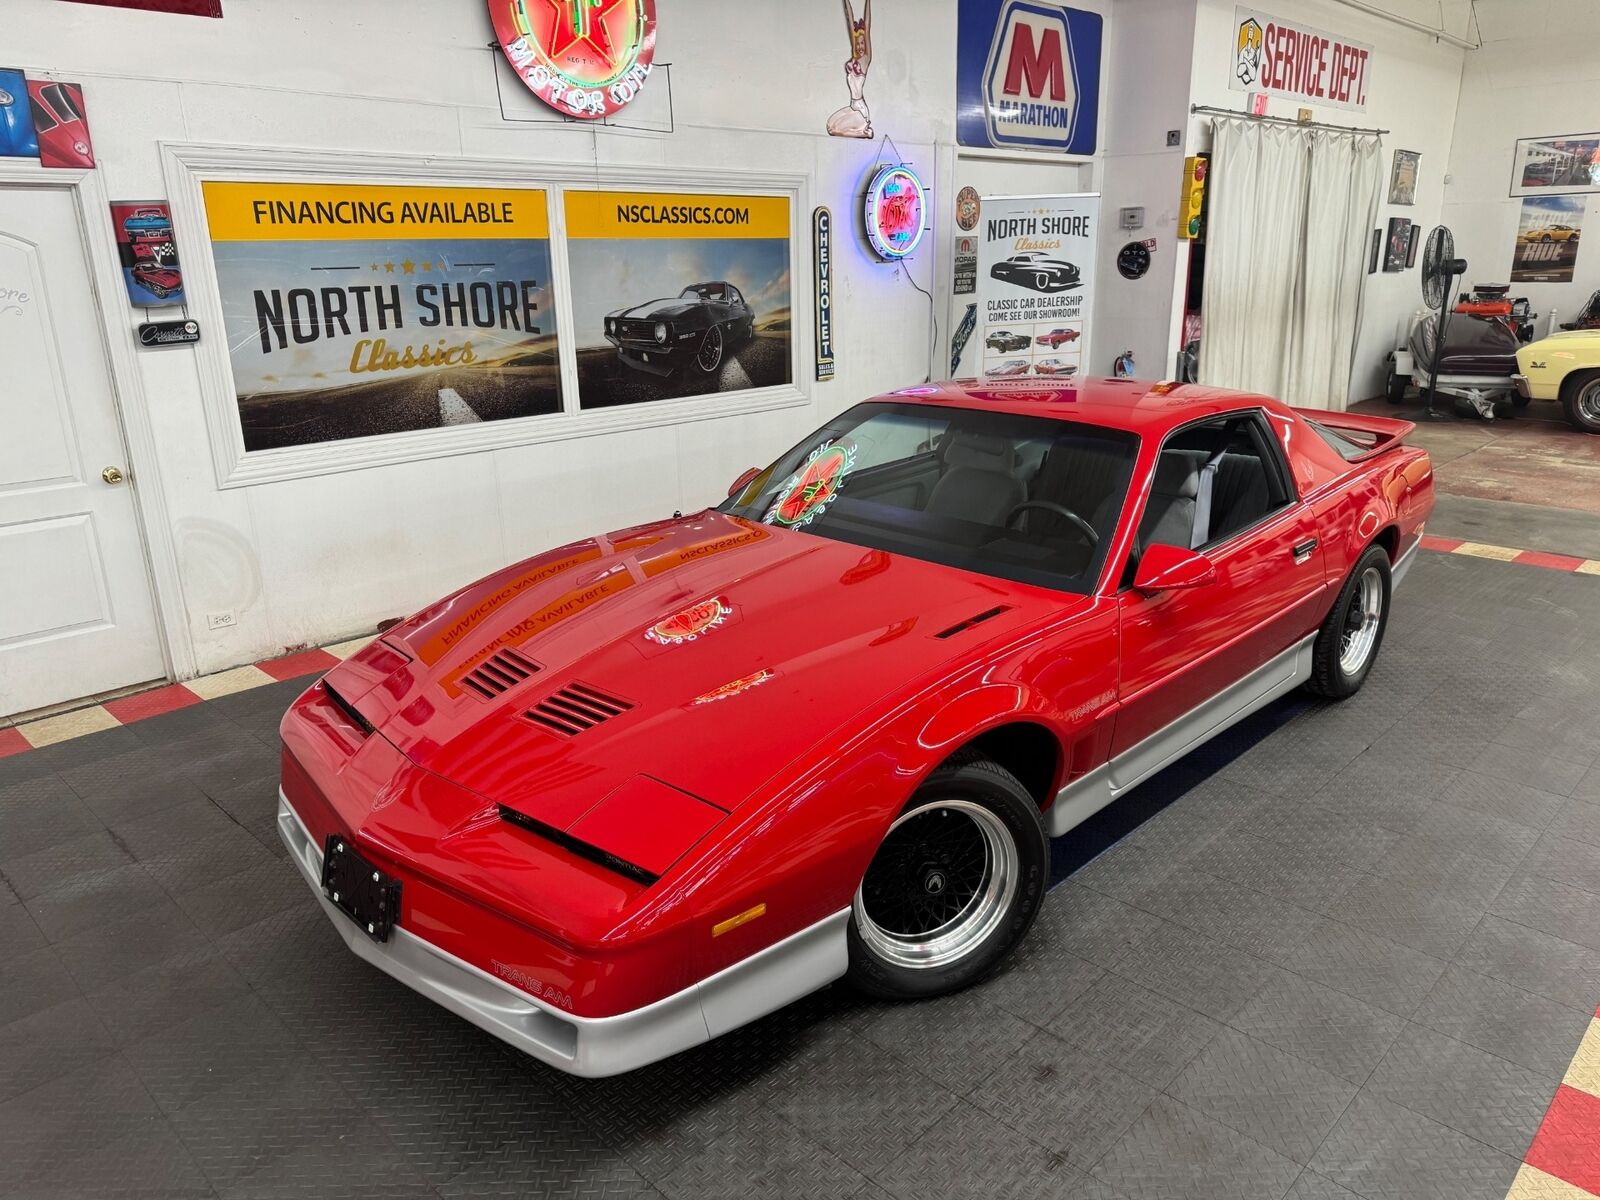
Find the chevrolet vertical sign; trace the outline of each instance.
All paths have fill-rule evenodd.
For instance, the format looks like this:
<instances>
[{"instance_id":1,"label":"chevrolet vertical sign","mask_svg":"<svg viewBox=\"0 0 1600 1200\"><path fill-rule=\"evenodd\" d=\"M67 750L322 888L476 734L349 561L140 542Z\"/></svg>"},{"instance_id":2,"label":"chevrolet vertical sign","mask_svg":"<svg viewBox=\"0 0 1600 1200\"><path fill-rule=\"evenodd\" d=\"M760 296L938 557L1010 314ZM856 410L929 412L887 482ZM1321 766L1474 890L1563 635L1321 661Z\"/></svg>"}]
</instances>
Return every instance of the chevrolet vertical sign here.
<instances>
[{"instance_id":1,"label":"chevrolet vertical sign","mask_svg":"<svg viewBox=\"0 0 1600 1200\"><path fill-rule=\"evenodd\" d=\"M1093 155L1097 149L1098 101L1103 21L1099 15L1037 0L961 0L958 19L957 140L961 146L1053 150L1072 155Z\"/></svg>"},{"instance_id":2,"label":"chevrolet vertical sign","mask_svg":"<svg viewBox=\"0 0 1600 1200\"><path fill-rule=\"evenodd\" d=\"M831 300L831 211L826 207L818 207L814 213L815 297L815 333L816 353L815 378L820 381L832 379L834 375L834 355L832 347Z\"/></svg>"}]
</instances>

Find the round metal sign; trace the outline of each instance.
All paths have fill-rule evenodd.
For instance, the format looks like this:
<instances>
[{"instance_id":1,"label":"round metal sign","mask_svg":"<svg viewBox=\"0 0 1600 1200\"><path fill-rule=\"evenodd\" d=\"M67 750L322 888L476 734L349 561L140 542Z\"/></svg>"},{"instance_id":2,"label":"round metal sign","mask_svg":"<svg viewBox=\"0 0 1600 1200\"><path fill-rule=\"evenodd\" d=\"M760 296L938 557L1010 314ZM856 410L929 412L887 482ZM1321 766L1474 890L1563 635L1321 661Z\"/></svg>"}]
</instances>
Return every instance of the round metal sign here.
<instances>
[{"instance_id":1,"label":"round metal sign","mask_svg":"<svg viewBox=\"0 0 1600 1200\"><path fill-rule=\"evenodd\" d=\"M1131 280L1139 279L1147 273L1151 265L1151 254L1148 245L1142 242L1129 242L1118 252L1117 265L1120 275Z\"/></svg>"},{"instance_id":2,"label":"round metal sign","mask_svg":"<svg viewBox=\"0 0 1600 1200\"><path fill-rule=\"evenodd\" d=\"M923 235L926 194L922 182L909 167L891 164L881 167L874 175L867 189L865 204L865 219L867 239L873 250L885 260L899 260L915 250Z\"/></svg>"},{"instance_id":3,"label":"round metal sign","mask_svg":"<svg viewBox=\"0 0 1600 1200\"><path fill-rule=\"evenodd\" d=\"M488 0L497 41L517 75L547 105L570 118L597 119L611 116L634 100L651 72L656 34L655 0Z\"/></svg>"}]
</instances>

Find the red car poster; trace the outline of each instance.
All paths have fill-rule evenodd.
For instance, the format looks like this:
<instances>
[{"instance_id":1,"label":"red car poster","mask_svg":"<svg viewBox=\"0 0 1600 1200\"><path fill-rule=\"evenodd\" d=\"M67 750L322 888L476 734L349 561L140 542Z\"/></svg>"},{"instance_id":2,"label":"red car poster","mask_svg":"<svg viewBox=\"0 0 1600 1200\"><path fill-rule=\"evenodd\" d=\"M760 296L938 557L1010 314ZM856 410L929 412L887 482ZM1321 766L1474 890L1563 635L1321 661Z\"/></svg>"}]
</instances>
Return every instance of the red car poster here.
<instances>
[{"instance_id":1,"label":"red car poster","mask_svg":"<svg viewBox=\"0 0 1600 1200\"><path fill-rule=\"evenodd\" d=\"M165 201L132 202L123 200L110 205L121 265L130 301L137 306L154 307L184 304L183 286L173 234L169 207Z\"/></svg>"},{"instance_id":2,"label":"red car poster","mask_svg":"<svg viewBox=\"0 0 1600 1200\"><path fill-rule=\"evenodd\" d=\"M48 168L89 169L95 166L81 84L29 79L27 84L37 139L41 165Z\"/></svg>"},{"instance_id":3,"label":"red car poster","mask_svg":"<svg viewBox=\"0 0 1600 1200\"><path fill-rule=\"evenodd\" d=\"M76 0L76 2L111 7L127 8L148 11L221 18L222 14L221 0Z\"/></svg>"}]
</instances>

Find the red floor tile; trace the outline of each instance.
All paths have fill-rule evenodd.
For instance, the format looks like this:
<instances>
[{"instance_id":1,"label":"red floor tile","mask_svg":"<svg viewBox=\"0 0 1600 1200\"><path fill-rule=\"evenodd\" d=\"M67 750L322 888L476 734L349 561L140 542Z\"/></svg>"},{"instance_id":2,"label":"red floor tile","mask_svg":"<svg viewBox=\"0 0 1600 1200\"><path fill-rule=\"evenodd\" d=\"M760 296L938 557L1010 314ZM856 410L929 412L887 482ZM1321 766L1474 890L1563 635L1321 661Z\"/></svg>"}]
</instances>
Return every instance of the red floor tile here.
<instances>
[{"instance_id":1,"label":"red floor tile","mask_svg":"<svg viewBox=\"0 0 1600 1200\"><path fill-rule=\"evenodd\" d=\"M1587 560L1583 558L1532 550L1526 550L1519 553L1512 561L1523 564L1569 571L1574 571Z\"/></svg>"},{"instance_id":2,"label":"red floor tile","mask_svg":"<svg viewBox=\"0 0 1600 1200\"><path fill-rule=\"evenodd\" d=\"M0 758L4 758L33 748L16 728L0 729Z\"/></svg>"},{"instance_id":3,"label":"red floor tile","mask_svg":"<svg viewBox=\"0 0 1600 1200\"><path fill-rule=\"evenodd\" d=\"M1600 1127L1600 1098L1563 1084L1558 1090L1525 1158L1529 1164L1547 1173L1592 1193L1600 1194L1600 1137L1595 1136Z\"/></svg>"},{"instance_id":4,"label":"red floor tile","mask_svg":"<svg viewBox=\"0 0 1600 1200\"><path fill-rule=\"evenodd\" d=\"M338 658L321 649L313 649L256 664L260 669L280 682L306 675L325 672L340 662Z\"/></svg>"},{"instance_id":5,"label":"red floor tile","mask_svg":"<svg viewBox=\"0 0 1600 1200\"><path fill-rule=\"evenodd\" d=\"M1431 535L1424 535L1421 539L1422 548L1436 551L1449 552L1464 544L1462 540L1436 537Z\"/></svg>"},{"instance_id":6,"label":"red floor tile","mask_svg":"<svg viewBox=\"0 0 1600 1200\"><path fill-rule=\"evenodd\" d=\"M124 725L200 703L200 698L179 683L103 702L102 707Z\"/></svg>"}]
</instances>

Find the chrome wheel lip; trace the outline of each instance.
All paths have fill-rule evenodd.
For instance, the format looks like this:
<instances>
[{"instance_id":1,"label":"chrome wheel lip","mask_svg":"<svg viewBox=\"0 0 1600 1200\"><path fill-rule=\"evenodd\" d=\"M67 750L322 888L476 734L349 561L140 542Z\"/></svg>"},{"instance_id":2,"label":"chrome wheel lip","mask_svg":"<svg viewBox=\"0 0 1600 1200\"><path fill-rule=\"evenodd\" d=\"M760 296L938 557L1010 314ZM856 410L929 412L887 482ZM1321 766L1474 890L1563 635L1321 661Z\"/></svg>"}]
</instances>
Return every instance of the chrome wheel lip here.
<instances>
[{"instance_id":1,"label":"chrome wheel lip","mask_svg":"<svg viewBox=\"0 0 1600 1200\"><path fill-rule=\"evenodd\" d=\"M1371 657L1377 638L1382 618L1384 591L1382 575L1375 565L1363 571L1347 612L1345 629L1342 633L1339 666L1344 675L1353 675L1362 669ZM1352 629L1352 617L1356 621Z\"/></svg>"},{"instance_id":2,"label":"chrome wheel lip","mask_svg":"<svg viewBox=\"0 0 1600 1200\"><path fill-rule=\"evenodd\" d=\"M1579 391L1577 406L1581 417L1590 423L1600 426L1600 379L1589 383Z\"/></svg>"},{"instance_id":3,"label":"chrome wheel lip","mask_svg":"<svg viewBox=\"0 0 1600 1200\"><path fill-rule=\"evenodd\" d=\"M721 362L723 350L721 332L717 326L712 325L708 330L697 357L697 363L704 372L709 373L717 369ZM707 352L714 347L714 355Z\"/></svg>"},{"instance_id":4,"label":"chrome wheel lip","mask_svg":"<svg viewBox=\"0 0 1600 1200\"><path fill-rule=\"evenodd\" d=\"M983 882L963 910L940 927L917 936L898 935L880 926L867 911L862 885L858 885L852 904L855 926L863 944L882 960L893 965L913 969L936 969L957 963L981 946L1004 920L1012 906L1021 882L1020 856L1013 837L1001 818L985 806L966 800L942 799L924 802L902 815L890 828L890 833L913 818L942 810L959 814L973 823L983 837L987 858Z\"/></svg>"}]
</instances>

